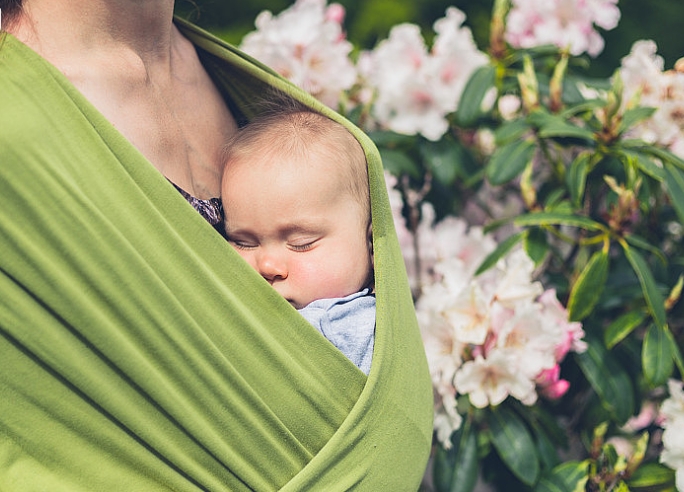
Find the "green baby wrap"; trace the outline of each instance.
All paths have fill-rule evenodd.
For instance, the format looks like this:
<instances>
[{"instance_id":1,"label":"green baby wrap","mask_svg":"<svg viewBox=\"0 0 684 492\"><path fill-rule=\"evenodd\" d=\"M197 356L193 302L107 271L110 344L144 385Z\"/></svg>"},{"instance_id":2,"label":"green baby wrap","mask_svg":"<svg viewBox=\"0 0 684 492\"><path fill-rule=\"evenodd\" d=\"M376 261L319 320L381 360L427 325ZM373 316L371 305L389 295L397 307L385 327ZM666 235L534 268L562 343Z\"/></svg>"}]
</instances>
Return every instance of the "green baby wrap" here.
<instances>
[{"instance_id":1,"label":"green baby wrap","mask_svg":"<svg viewBox=\"0 0 684 492\"><path fill-rule=\"evenodd\" d=\"M177 25L196 46L209 73L237 111L249 117L248 102L274 85L342 122L357 136L367 153L372 201L377 311L375 354L368 379L252 270L172 186L55 68L8 34L0 37L0 490L16 492L319 490L409 491L418 489L431 444L432 396L429 377L376 149L364 134L265 67L197 28L177 19Z\"/></svg>"}]
</instances>

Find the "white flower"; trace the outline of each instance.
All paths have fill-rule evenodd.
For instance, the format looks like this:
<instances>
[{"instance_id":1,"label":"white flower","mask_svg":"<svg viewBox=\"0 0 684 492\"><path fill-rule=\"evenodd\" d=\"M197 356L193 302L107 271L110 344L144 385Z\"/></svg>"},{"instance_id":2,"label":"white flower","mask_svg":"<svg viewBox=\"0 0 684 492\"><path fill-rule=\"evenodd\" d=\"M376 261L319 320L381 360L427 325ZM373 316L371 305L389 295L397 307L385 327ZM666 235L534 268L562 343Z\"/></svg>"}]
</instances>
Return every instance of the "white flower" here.
<instances>
[{"instance_id":1,"label":"white flower","mask_svg":"<svg viewBox=\"0 0 684 492\"><path fill-rule=\"evenodd\" d=\"M437 395L437 404L435 408L434 425L437 439L440 441L445 449L449 449L452 447L451 436L455 431L459 429L462 423L462 417L458 412L454 395Z\"/></svg>"},{"instance_id":2,"label":"white flower","mask_svg":"<svg viewBox=\"0 0 684 492\"><path fill-rule=\"evenodd\" d=\"M496 349L490 352L486 359L480 355L474 359L463 364L456 374L454 382L458 393L468 394L471 404L478 408L484 408L489 405L497 405L501 403L510 395L529 405L536 401L535 384L521 370L515 357L511 353Z\"/></svg>"},{"instance_id":3,"label":"white flower","mask_svg":"<svg viewBox=\"0 0 684 492\"><path fill-rule=\"evenodd\" d=\"M501 96L498 100L497 106L502 118L507 121L513 120L519 115L519 111L522 105L522 102L519 96L512 94L506 94Z\"/></svg>"},{"instance_id":4,"label":"white flower","mask_svg":"<svg viewBox=\"0 0 684 492\"><path fill-rule=\"evenodd\" d=\"M460 292L444 310L444 316L448 323L453 327L455 339L463 343L468 343L478 345L484 344L490 329L489 309L490 299L484 295L479 285L475 282L471 282L468 286Z\"/></svg>"},{"instance_id":5,"label":"white flower","mask_svg":"<svg viewBox=\"0 0 684 492\"><path fill-rule=\"evenodd\" d=\"M664 429L662 439L664 448L660 457L660 461L676 471L676 486L678 490L684 490L684 439L681 437L684 436L684 392L682 388L683 384L682 381L668 380L669 398L664 401L661 407L661 412L665 420L663 425Z\"/></svg>"},{"instance_id":6,"label":"white flower","mask_svg":"<svg viewBox=\"0 0 684 492\"><path fill-rule=\"evenodd\" d=\"M622 59L620 71L624 86L624 101L629 103L636 99L641 106L654 107L656 111L651 118L641 122L632 129L630 136L643 139L647 142L665 146L678 155L684 157L684 74L675 70L663 71L664 65L663 58L656 54L657 46L652 40L641 40L634 43L629 55Z\"/></svg>"},{"instance_id":7,"label":"white flower","mask_svg":"<svg viewBox=\"0 0 684 492\"><path fill-rule=\"evenodd\" d=\"M557 326L562 334L561 339L555 349L555 357L558 362L562 361L567 353L571 351L578 353L582 353L587 349L587 345L583 338L585 334L582 328L582 324L578 322L569 322L567 309L561 305L557 298L555 289L548 289L536 300L543 308L543 314L547 322Z\"/></svg>"},{"instance_id":8,"label":"white flower","mask_svg":"<svg viewBox=\"0 0 684 492\"><path fill-rule=\"evenodd\" d=\"M436 21L434 25L436 36L433 48L429 54L418 25L406 23L394 26L385 40L381 41L370 54L371 63L365 62L364 77L377 93L373 109L373 115L379 124L395 132L409 135L420 134L431 140L439 140L448 129L447 115L456 110L461 93L469 77L477 67L487 62L487 57L476 48L469 29L461 25L466 17L461 11L452 7L446 10L446 17Z\"/></svg>"},{"instance_id":9,"label":"white flower","mask_svg":"<svg viewBox=\"0 0 684 492\"><path fill-rule=\"evenodd\" d=\"M604 40L594 28L594 24L608 31L617 26L620 15L616 0L513 0L512 8L507 17L505 38L513 47L528 48L549 44L568 49L572 55L579 55L586 52L594 58L603 50Z\"/></svg>"},{"instance_id":10,"label":"white flower","mask_svg":"<svg viewBox=\"0 0 684 492\"><path fill-rule=\"evenodd\" d=\"M556 324L548 323L541 314L540 305L530 303L517 306L512 315L503 324L497 336L496 346L501 350L505 350L517 359L519 369L529 380L534 380L542 371L553 368L556 362L554 352L563 335Z\"/></svg>"},{"instance_id":11,"label":"white flower","mask_svg":"<svg viewBox=\"0 0 684 492\"><path fill-rule=\"evenodd\" d=\"M356 69L348 57L353 47L345 38L340 23L344 16L340 11L341 6L333 4L326 10L325 0L297 0L293 5L276 16L267 11L261 12L255 20L256 30L246 35L241 42L240 49L271 67L279 73L316 97L325 104L333 108L337 107L342 91L351 88L357 78Z\"/></svg>"},{"instance_id":12,"label":"white flower","mask_svg":"<svg viewBox=\"0 0 684 492\"><path fill-rule=\"evenodd\" d=\"M514 307L517 303L526 302L530 302L538 297L543 291L541 284L538 282L532 282L531 278L534 268L534 263L521 248L508 255L508 259L500 260L497 266L503 273L502 277L496 290L495 297L497 301L508 307Z\"/></svg>"}]
</instances>

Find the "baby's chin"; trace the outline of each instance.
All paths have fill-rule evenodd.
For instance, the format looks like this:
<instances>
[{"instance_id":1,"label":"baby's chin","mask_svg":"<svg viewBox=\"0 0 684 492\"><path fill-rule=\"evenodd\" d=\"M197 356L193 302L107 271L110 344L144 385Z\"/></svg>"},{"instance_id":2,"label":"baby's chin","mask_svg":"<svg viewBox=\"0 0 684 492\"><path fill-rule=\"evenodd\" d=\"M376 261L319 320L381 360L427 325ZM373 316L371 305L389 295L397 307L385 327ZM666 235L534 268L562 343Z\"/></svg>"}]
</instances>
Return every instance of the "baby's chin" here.
<instances>
[{"instance_id":1,"label":"baby's chin","mask_svg":"<svg viewBox=\"0 0 684 492\"><path fill-rule=\"evenodd\" d=\"M303 308L305 307L313 301L308 302L304 303L291 299L286 298L287 302L289 302L294 308L298 310Z\"/></svg>"}]
</instances>

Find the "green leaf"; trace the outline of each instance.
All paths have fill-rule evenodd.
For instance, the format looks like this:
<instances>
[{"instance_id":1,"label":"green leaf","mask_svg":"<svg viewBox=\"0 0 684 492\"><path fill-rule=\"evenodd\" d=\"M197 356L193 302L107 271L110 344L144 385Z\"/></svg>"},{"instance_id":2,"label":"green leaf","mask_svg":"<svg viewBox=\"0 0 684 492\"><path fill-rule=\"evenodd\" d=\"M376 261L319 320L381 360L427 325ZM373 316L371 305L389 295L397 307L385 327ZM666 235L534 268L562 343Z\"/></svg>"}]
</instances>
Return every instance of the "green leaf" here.
<instances>
[{"instance_id":1,"label":"green leaf","mask_svg":"<svg viewBox=\"0 0 684 492\"><path fill-rule=\"evenodd\" d=\"M495 250L486 257L475 272L475 276L479 275L493 266L500 259L508 253L523 237L523 231L510 236L498 244Z\"/></svg>"},{"instance_id":2,"label":"green leaf","mask_svg":"<svg viewBox=\"0 0 684 492\"><path fill-rule=\"evenodd\" d=\"M477 439L472 427L468 426L461 435L458 444L453 477L449 490L451 492L471 492L474 488L477 481L479 467L478 466L479 462L477 454Z\"/></svg>"},{"instance_id":3,"label":"green leaf","mask_svg":"<svg viewBox=\"0 0 684 492\"><path fill-rule=\"evenodd\" d=\"M494 446L503 461L513 473L517 477L525 484L530 485L535 484L540 472L540 466L533 439L521 419L513 412L504 406L492 410L488 421Z\"/></svg>"},{"instance_id":4,"label":"green leaf","mask_svg":"<svg viewBox=\"0 0 684 492\"><path fill-rule=\"evenodd\" d=\"M482 114L482 102L487 92L494 84L495 79L496 67L488 64L477 69L469 79L460 98L459 105L456 112L456 119L461 126L472 126Z\"/></svg>"},{"instance_id":5,"label":"green leaf","mask_svg":"<svg viewBox=\"0 0 684 492\"><path fill-rule=\"evenodd\" d=\"M628 243L639 248L647 251L651 253L657 257L662 263L665 267L667 264L667 259L663 252L658 248L639 236L633 234L629 234L624 236Z\"/></svg>"},{"instance_id":6,"label":"green leaf","mask_svg":"<svg viewBox=\"0 0 684 492\"><path fill-rule=\"evenodd\" d=\"M399 150L381 148L379 149L384 169L388 171L395 176L399 176L403 174L407 174L416 178L420 177L421 173L417 164L404 152Z\"/></svg>"},{"instance_id":7,"label":"green leaf","mask_svg":"<svg viewBox=\"0 0 684 492\"><path fill-rule=\"evenodd\" d=\"M635 166L646 174L657 180L662 182L666 179L666 175L662 165L656 164L650 156L641 152L628 149L622 149L621 151L623 158L627 160L628 163Z\"/></svg>"},{"instance_id":8,"label":"green leaf","mask_svg":"<svg viewBox=\"0 0 684 492\"><path fill-rule=\"evenodd\" d=\"M665 384L672 373L674 366L672 348L668 337L666 331L669 331L667 326L662 328L652 324L646 333L642 349L642 363L644 374L648 381L655 387Z\"/></svg>"},{"instance_id":9,"label":"green leaf","mask_svg":"<svg viewBox=\"0 0 684 492\"><path fill-rule=\"evenodd\" d=\"M644 143L646 142L641 142L642 145L637 147L642 151L653 155L662 161L663 161L664 165L671 164L675 166L680 169L684 170L684 160L670 151L658 146ZM625 145L625 142L622 143Z\"/></svg>"},{"instance_id":10,"label":"green leaf","mask_svg":"<svg viewBox=\"0 0 684 492\"><path fill-rule=\"evenodd\" d=\"M414 135L405 135L390 131L380 130L376 131L369 131L368 135L378 147L386 147L390 148L400 146L414 146L417 139Z\"/></svg>"},{"instance_id":11,"label":"green leaf","mask_svg":"<svg viewBox=\"0 0 684 492\"><path fill-rule=\"evenodd\" d=\"M653 462L642 465L635 470L628 480L628 485L632 488L645 488L658 487L659 489L665 486L674 486L675 472L671 469L658 463Z\"/></svg>"},{"instance_id":12,"label":"green leaf","mask_svg":"<svg viewBox=\"0 0 684 492\"><path fill-rule=\"evenodd\" d=\"M667 330L666 334L669 340L673 353L673 358L679 370L680 374L684 374L684 358L674 337L674 336L670 330Z\"/></svg>"},{"instance_id":13,"label":"green leaf","mask_svg":"<svg viewBox=\"0 0 684 492\"><path fill-rule=\"evenodd\" d=\"M527 229L523 239L523 246L527 254L534 262L537 267L545 258L549 250L546 232L539 228Z\"/></svg>"},{"instance_id":14,"label":"green leaf","mask_svg":"<svg viewBox=\"0 0 684 492\"><path fill-rule=\"evenodd\" d=\"M566 183L568 187L573 205L579 209L584 198L587 177L589 170L589 165L591 157L591 154L587 152L582 152L572 162L566 175Z\"/></svg>"},{"instance_id":15,"label":"green leaf","mask_svg":"<svg viewBox=\"0 0 684 492\"><path fill-rule=\"evenodd\" d=\"M600 341L587 336L587 351L574 355L579 366L592 387L599 397L602 405L613 417L618 424L624 424L634 413L634 394L630 376L611 354L605 349Z\"/></svg>"},{"instance_id":16,"label":"green leaf","mask_svg":"<svg viewBox=\"0 0 684 492\"><path fill-rule=\"evenodd\" d=\"M557 466L552 470L544 474L535 488L533 492L584 492L586 484L588 480L588 461L568 461Z\"/></svg>"},{"instance_id":17,"label":"green leaf","mask_svg":"<svg viewBox=\"0 0 684 492\"><path fill-rule=\"evenodd\" d=\"M503 123L494 133L496 146L504 145L516 140L520 140L526 133L530 131L531 127L522 117L508 122Z\"/></svg>"},{"instance_id":18,"label":"green leaf","mask_svg":"<svg viewBox=\"0 0 684 492\"><path fill-rule=\"evenodd\" d=\"M650 269L639 253L629 246L624 245L625 254L636 274L641 284L643 294L652 316L657 326L663 329L666 324L666 315L663 297L657 287Z\"/></svg>"},{"instance_id":19,"label":"green leaf","mask_svg":"<svg viewBox=\"0 0 684 492\"><path fill-rule=\"evenodd\" d=\"M534 140L527 139L513 141L496 149L490 158L486 166L486 175L489 181L493 185L500 185L508 182L518 176L532 159L536 148Z\"/></svg>"},{"instance_id":20,"label":"green leaf","mask_svg":"<svg viewBox=\"0 0 684 492\"><path fill-rule=\"evenodd\" d=\"M604 231L605 227L600 223L582 216L552 212L536 212L517 217L514 221L514 225L522 227L535 226L562 225L578 227L589 230L595 230Z\"/></svg>"},{"instance_id":21,"label":"green leaf","mask_svg":"<svg viewBox=\"0 0 684 492\"><path fill-rule=\"evenodd\" d=\"M666 180L666 187L673 206L679 218L680 222L684 223L684 171L681 169L671 164L667 163L665 164Z\"/></svg>"},{"instance_id":22,"label":"green leaf","mask_svg":"<svg viewBox=\"0 0 684 492\"><path fill-rule=\"evenodd\" d=\"M624 112L622 116L622 120L619 129L619 133L622 133L627 130L632 126L637 123L646 119L653 115L656 110L656 108L638 106Z\"/></svg>"},{"instance_id":23,"label":"green leaf","mask_svg":"<svg viewBox=\"0 0 684 492\"><path fill-rule=\"evenodd\" d=\"M604 335L604 343L609 350L625 338L646 319L646 314L638 311L630 311L621 316L607 326Z\"/></svg>"},{"instance_id":24,"label":"green leaf","mask_svg":"<svg viewBox=\"0 0 684 492\"><path fill-rule=\"evenodd\" d=\"M605 106L605 101L601 99L593 99L591 100L585 100L575 105L570 106L558 113L560 117L564 119L568 119L580 113L588 112L592 112L597 109Z\"/></svg>"},{"instance_id":25,"label":"green leaf","mask_svg":"<svg viewBox=\"0 0 684 492\"><path fill-rule=\"evenodd\" d=\"M477 437L468 422L464 422L463 426L451 436L452 447L446 451L441 445L437 447L434 460L433 477L437 490L453 492L471 492L476 484L478 474Z\"/></svg>"},{"instance_id":26,"label":"green leaf","mask_svg":"<svg viewBox=\"0 0 684 492\"><path fill-rule=\"evenodd\" d=\"M605 285L607 277L609 264L607 251L601 249L593 254L586 266L582 270L571 290L567 307L570 321L580 321L590 314L598 301Z\"/></svg>"},{"instance_id":27,"label":"green leaf","mask_svg":"<svg viewBox=\"0 0 684 492\"><path fill-rule=\"evenodd\" d=\"M444 138L436 142L423 141L419 147L421 155L433 175L437 181L448 186L453 184L462 168L462 162L464 159L464 151L458 143Z\"/></svg>"},{"instance_id":28,"label":"green leaf","mask_svg":"<svg viewBox=\"0 0 684 492\"><path fill-rule=\"evenodd\" d=\"M528 121L538 128L538 135L542 138L553 138L557 137L566 138L577 138L589 141L594 141L594 135L592 131L577 126L569 122L563 117L559 115L555 115L542 110L539 110L532 113L528 116Z\"/></svg>"},{"instance_id":29,"label":"green leaf","mask_svg":"<svg viewBox=\"0 0 684 492\"><path fill-rule=\"evenodd\" d=\"M539 137L544 138L576 138L589 141L594 141L594 134L592 131L579 127L560 118L554 119L556 120L546 122L539 130L538 133Z\"/></svg>"}]
</instances>

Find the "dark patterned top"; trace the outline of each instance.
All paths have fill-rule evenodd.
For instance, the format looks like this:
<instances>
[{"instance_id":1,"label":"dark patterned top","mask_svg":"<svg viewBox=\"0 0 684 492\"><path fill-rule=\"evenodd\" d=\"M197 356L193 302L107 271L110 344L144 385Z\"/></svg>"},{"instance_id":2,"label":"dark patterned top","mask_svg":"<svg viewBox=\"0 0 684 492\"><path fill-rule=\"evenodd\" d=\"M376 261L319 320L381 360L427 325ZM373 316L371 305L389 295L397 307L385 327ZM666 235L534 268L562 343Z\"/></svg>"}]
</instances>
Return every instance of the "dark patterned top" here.
<instances>
[{"instance_id":1,"label":"dark patterned top","mask_svg":"<svg viewBox=\"0 0 684 492\"><path fill-rule=\"evenodd\" d=\"M191 206L197 210L202 217L204 217L222 236L224 233L224 229L223 225L224 217L224 212L220 198L200 199L193 196L173 183L174 186L188 202Z\"/></svg>"}]
</instances>

